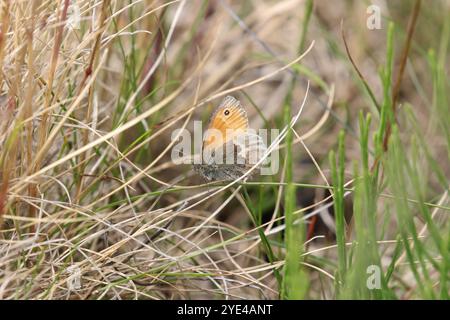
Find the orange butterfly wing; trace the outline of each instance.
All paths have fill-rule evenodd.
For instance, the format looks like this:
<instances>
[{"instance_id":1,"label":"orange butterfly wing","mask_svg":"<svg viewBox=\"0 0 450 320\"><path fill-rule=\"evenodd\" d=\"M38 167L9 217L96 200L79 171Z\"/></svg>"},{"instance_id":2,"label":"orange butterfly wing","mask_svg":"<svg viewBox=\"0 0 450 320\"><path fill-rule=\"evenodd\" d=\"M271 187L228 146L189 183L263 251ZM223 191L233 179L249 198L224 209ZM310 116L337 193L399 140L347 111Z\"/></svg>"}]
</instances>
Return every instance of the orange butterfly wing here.
<instances>
[{"instance_id":1,"label":"orange butterfly wing","mask_svg":"<svg viewBox=\"0 0 450 320\"><path fill-rule=\"evenodd\" d=\"M204 148L216 148L220 147L225 143L232 139L237 135L242 133L248 130L249 126L248 118L244 108L243 108L238 100L231 96L227 96L217 108L212 116L207 129L212 129L219 130L216 132L221 134L218 136L210 134L205 137L203 144Z\"/></svg>"}]
</instances>

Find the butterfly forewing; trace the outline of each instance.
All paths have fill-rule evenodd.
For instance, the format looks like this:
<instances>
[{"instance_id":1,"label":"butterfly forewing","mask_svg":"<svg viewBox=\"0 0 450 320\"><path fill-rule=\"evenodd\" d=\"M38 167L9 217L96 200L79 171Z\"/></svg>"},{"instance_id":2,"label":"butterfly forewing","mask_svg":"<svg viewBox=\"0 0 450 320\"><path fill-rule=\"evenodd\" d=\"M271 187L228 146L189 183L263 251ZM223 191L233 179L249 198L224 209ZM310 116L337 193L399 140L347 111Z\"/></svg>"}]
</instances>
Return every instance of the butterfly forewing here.
<instances>
[{"instance_id":1,"label":"butterfly forewing","mask_svg":"<svg viewBox=\"0 0 450 320\"><path fill-rule=\"evenodd\" d=\"M215 130L217 133L207 134L204 141L204 148L218 148L237 135L247 130L249 126L248 119L245 109L241 106L240 102L231 96L227 96L217 108L213 114L207 128L209 130Z\"/></svg>"}]
</instances>

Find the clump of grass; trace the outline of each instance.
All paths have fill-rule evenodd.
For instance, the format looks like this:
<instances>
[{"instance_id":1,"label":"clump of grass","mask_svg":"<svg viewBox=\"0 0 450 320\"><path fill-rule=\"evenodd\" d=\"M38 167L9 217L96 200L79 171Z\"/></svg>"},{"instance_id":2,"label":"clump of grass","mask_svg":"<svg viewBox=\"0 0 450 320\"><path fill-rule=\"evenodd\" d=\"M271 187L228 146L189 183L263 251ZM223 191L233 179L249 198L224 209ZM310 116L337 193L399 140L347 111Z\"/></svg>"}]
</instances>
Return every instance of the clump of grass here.
<instances>
[{"instance_id":1,"label":"clump of grass","mask_svg":"<svg viewBox=\"0 0 450 320\"><path fill-rule=\"evenodd\" d=\"M350 252L346 253L346 244L344 238L348 233L343 227L343 165L345 158L343 150L343 140L339 139L339 165L336 169L334 152L330 154L334 186L334 200L339 267L338 270L339 280L336 287L338 297L355 299L383 299L406 298L447 299L448 251L444 234L448 233L448 220L436 223L435 216L440 208L431 209L425 199L430 195L430 180L420 171L432 169L442 194L439 203L448 196L448 179L444 178L443 167L437 164L431 155L411 108L405 107L398 112L398 95L407 58L420 5L418 0L413 11L401 59L396 81L392 81L392 71L394 52L394 24L390 22L387 34L386 65L380 72L383 92L378 128L374 131L373 140L374 151L370 150L371 115L364 116L360 113L360 161L354 161L353 196L353 225L355 236ZM382 239L391 220L396 223L395 240L396 245L388 265L384 264L381 258L388 249L382 249ZM407 290L399 295L394 274L406 256L409 268L407 272L414 276L415 281L413 285L399 282ZM374 95L363 76L352 61L360 79L374 104L378 105ZM383 195L387 192L392 195L392 201L383 201ZM371 272L377 275L377 284L369 282L373 280ZM418 216L425 224L418 228ZM402 119L402 128L396 123L398 119ZM401 132L407 130L408 134L401 138ZM428 231L431 237L423 237ZM371 153L374 163L370 164ZM390 213L395 211L395 218ZM346 50L349 55L349 50L346 44ZM439 117L445 117L443 112Z\"/></svg>"}]
</instances>

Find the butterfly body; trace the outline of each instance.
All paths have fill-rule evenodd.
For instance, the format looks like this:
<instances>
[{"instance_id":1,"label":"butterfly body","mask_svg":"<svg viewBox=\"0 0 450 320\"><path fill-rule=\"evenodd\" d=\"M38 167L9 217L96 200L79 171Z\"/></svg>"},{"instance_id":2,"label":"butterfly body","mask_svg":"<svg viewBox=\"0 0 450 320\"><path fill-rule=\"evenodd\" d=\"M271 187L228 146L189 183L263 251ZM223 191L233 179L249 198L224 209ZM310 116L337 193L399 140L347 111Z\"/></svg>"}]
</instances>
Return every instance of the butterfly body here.
<instances>
[{"instance_id":1,"label":"butterfly body","mask_svg":"<svg viewBox=\"0 0 450 320\"><path fill-rule=\"evenodd\" d=\"M201 159L200 163L194 164L194 170L196 171L209 181L218 180L224 180L226 181L235 180L242 176L253 167L261 155L265 150L265 146L261 138L257 135L249 132L249 124L247 115L240 102L231 96L227 96L217 108L212 115L203 140ZM254 172L256 171L252 171L249 176Z\"/></svg>"}]
</instances>

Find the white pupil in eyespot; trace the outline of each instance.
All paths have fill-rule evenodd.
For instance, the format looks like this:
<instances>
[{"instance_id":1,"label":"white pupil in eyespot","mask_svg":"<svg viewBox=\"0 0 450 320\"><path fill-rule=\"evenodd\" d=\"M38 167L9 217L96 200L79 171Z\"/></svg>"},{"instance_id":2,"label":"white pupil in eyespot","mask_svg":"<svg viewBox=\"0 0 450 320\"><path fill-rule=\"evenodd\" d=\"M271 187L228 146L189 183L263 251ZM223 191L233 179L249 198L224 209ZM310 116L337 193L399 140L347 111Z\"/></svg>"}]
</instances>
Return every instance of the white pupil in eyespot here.
<instances>
[{"instance_id":1,"label":"white pupil in eyespot","mask_svg":"<svg viewBox=\"0 0 450 320\"><path fill-rule=\"evenodd\" d=\"M230 111L229 110L225 110L224 113L227 117L230 113Z\"/></svg>"}]
</instances>

